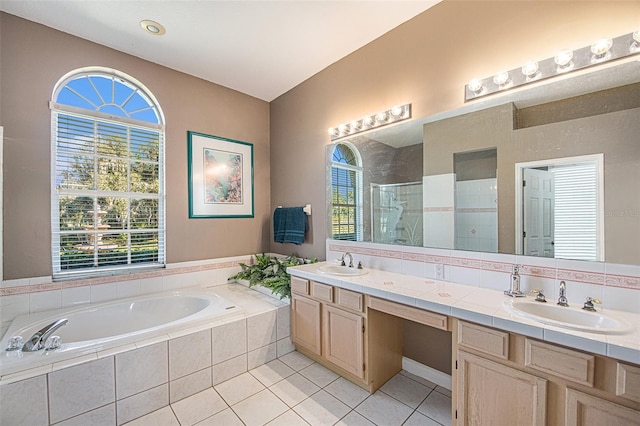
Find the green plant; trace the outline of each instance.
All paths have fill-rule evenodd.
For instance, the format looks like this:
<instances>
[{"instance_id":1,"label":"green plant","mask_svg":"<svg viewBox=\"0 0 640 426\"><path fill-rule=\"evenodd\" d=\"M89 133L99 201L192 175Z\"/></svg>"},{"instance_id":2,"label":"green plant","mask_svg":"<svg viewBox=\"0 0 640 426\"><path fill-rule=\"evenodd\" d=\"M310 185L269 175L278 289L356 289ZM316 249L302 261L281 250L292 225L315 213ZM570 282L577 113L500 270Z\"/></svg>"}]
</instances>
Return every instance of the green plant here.
<instances>
[{"instance_id":1,"label":"green plant","mask_svg":"<svg viewBox=\"0 0 640 426\"><path fill-rule=\"evenodd\" d=\"M249 287L260 285L271 289L272 294L276 295L281 299L292 296L290 286L291 280L290 275L286 271L287 267L296 266L304 263L294 254L282 259L262 254L255 254L255 263L249 265L240 263L242 270L228 279L231 280L237 280L241 279L249 281ZM312 259L309 263L316 263L318 259Z\"/></svg>"}]
</instances>

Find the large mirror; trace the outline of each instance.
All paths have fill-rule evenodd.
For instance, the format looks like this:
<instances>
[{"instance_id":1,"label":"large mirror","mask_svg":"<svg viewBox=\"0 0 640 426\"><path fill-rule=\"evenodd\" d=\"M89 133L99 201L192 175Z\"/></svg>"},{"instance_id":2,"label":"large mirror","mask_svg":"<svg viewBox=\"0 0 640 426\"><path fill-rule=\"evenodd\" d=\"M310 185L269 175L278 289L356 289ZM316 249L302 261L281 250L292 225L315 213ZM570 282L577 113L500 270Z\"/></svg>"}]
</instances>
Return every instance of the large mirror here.
<instances>
[{"instance_id":1,"label":"large mirror","mask_svg":"<svg viewBox=\"0 0 640 426\"><path fill-rule=\"evenodd\" d=\"M328 147L327 156L329 238L376 242L387 244L433 247L632 264L640 264L640 96L640 60L623 62L544 84L469 103L462 108L340 140Z\"/></svg>"}]
</instances>

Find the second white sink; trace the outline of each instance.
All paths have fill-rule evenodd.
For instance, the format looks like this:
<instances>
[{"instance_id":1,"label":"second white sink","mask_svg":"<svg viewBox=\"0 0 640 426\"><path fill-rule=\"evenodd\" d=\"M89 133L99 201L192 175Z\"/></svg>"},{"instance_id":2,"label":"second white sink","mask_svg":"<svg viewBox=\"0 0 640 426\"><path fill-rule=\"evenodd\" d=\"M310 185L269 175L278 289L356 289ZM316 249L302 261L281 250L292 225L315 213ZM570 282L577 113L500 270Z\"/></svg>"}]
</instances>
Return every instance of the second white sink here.
<instances>
[{"instance_id":1,"label":"second white sink","mask_svg":"<svg viewBox=\"0 0 640 426\"><path fill-rule=\"evenodd\" d=\"M367 274L367 271L360 269L345 266L335 265L324 265L317 268L317 272L330 275L343 276L357 276Z\"/></svg>"},{"instance_id":2,"label":"second white sink","mask_svg":"<svg viewBox=\"0 0 640 426\"><path fill-rule=\"evenodd\" d=\"M627 321L597 312L591 312L573 307L563 307L553 304L547 304L535 302L523 301L511 301L504 304L508 310L517 315L543 323L569 329L594 333L607 334L623 334L632 331L633 327Z\"/></svg>"}]
</instances>

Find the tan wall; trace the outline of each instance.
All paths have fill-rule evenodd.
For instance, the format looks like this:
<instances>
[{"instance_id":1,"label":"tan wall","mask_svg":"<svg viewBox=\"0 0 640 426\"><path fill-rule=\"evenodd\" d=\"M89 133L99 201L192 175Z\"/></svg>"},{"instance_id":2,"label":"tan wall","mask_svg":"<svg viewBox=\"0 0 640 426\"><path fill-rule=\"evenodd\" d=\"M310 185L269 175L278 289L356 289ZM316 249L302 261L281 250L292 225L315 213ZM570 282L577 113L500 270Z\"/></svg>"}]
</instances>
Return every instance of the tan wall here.
<instances>
[{"instance_id":1,"label":"tan wall","mask_svg":"<svg viewBox=\"0 0 640 426\"><path fill-rule=\"evenodd\" d=\"M176 262L239 255L269 250L270 209L269 104L255 98L61 32L3 13L1 17L0 112L5 138L4 212L5 238L4 262L6 279L51 275L50 178L50 111L48 106L55 83L67 72L85 66L104 66L124 72L144 83L158 99L166 117L166 177L167 261ZM188 130L254 143L255 199L255 219L188 219L187 166L187 147L186 134Z\"/></svg>"},{"instance_id":2,"label":"tan wall","mask_svg":"<svg viewBox=\"0 0 640 426\"><path fill-rule=\"evenodd\" d=\"M462 106L464 85L473 78L489 76L501 69L516 68L531 58L545 58L566 47L581 47L600 37L613 37L636 30L640 20L640 1L608 2L564 1L456 1L446 0L329 67L275 100L271 104L271 125L272 205L299 205L310 202L315 208L310 224L312 228L310 241L301 246L270 245L272 250L297 252L302 255L324 259L325 253L326 218L319 214L325 205L325 147L329 142L327 128L401 103L412 102L413 117L423 117Z\"/></svg>"}]
</instances>

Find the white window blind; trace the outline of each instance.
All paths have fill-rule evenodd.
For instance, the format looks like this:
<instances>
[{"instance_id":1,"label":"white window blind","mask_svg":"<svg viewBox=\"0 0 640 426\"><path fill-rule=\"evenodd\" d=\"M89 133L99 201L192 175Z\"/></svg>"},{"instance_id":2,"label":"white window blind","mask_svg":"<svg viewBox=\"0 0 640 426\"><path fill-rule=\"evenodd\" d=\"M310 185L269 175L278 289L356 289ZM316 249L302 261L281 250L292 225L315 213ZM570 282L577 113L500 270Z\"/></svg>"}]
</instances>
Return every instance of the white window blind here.
<instances>
[{"instance_id":1,"label":"white window blind","mask_svg":"<svg viewBox=\"0 0 640 426\"><path fill-rule=\"evenodd\" d=\"M72 103L66 105L52 104L52 252L53 276L57 277L125 272L137 268L165 266L164 183L164 131L158 120L148 123L131 118L126 109L127 101L123 101L118 110L123 117L115 117L102 112L98 106L97 111L84 111ZM104 94L100 94L105 106L113 108L114 103ZM111 80L112 94L117 99L116 80ZM132 86L127 84L124 89L131 90ZM139 103L135 108L140 111ZM133 94L128 99L135 99Z\"/></svg>"},{"instance_id":2,"label":"white window blind","mask_svg":"<svg viewBox=\"0 0 640 426\"><path fill-rule=\"evenodd\" d=\"M597 226L597 175L595 162L574 165L558 166L548 169L554 173L555 193L554 219L555 223L554 248L556 258L561 258L598 261Z\"/></svg>"},{"instance_id":3,"label":"white window blind","mask_svg":"<svg viewBox=\"0 0 640 426\"><path fill-rule=\"evenodd\" d=\"M331 175L332 207L332 239L345 240L358 241L362 240L362 170L353 149L343 144L338 144L335 148L332 160Z\"/></svg>"}]
</instances>

